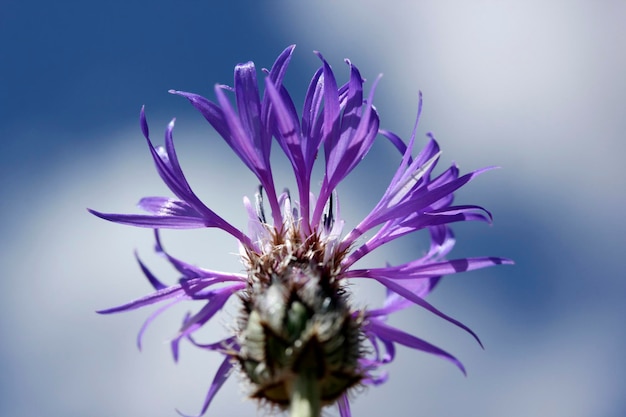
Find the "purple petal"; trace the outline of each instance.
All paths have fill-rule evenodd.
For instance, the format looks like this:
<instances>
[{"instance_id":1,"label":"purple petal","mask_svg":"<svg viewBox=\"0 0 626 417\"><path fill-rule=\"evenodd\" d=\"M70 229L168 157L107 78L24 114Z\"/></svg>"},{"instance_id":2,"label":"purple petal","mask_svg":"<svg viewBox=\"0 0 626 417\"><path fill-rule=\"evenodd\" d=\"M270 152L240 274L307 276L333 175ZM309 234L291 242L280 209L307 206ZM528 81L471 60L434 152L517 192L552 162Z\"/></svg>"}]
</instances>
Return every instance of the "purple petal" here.
<instances>
[{"instance_id":1,"label":"purple petal","mask_svg":"<svg viewBox=\"0 0 626 417\"><path fill-rule=\"evenodd\" d=\"M277 85L281 85L285 75L294 50L297 45L290 45L278 56L269 72L269 76L273 83Z\"/></svg>"},{"instance_id":2,"label":"purple petal","mask_svg":"<svg viewBox=\"0 0 626 417\"><path fill-rule=\"evenodd\" d=\"M234 147L230 141L230 137L229 128L224 116L224 113L220 107L204 97L197 94L174 90L169 90L169 93L181 96L187 99L205 118L217 132L221 136L225 139L230 146ZM234 148L233 149L236 153L238 151Z\"/></svg>"},{"instance_id":3,"label":"purple petal","mask_svg":"<svg viewBox=\"0 0 626 417\"><path fill-rule=\"evenodd\" d=\"M239 116L243 129L248 133L254 147L262 152L265 158L269 156L271 142L271 138L261 122L261 105L256 74L256 69L253 61L235 66L234 84L234 88Z\"/></svg>"},{"instance_id":4,"label":"purple petal","mask_svg":"<svg viewBox=\"0 0 626 417\"><path fill-rule=\"evenodd\" d=\"M276 129L275 133L278 141L281 147L290 161L296 173L306 171L306 167L302 150L306 142L307 138L301 136L299 123L292 103L286 102L281 94L269 78L266 78L266 92L273 106Z\"/></svg>"},{"instance_id":5,"label":"purple petal","mask_svg":"<svg viewBox=\"0 0 626 417\"><path fill-rule=\"evenodd\" d=\"M148 295L117 307L96 311L100 314L108 314L133 310L142 307L165 300L175 298L188 298L180 285L174 285L154 292Z\"/></svg>"},{"instance_id":6,"label":"purple petal","mask_svg":"<svg viewBox=\"0 0 626 417\"><path fill-rule=\"evenodd\" d=\"M184 282L188 287L200 283L211 285L219 282L238 281L242 282L246 280L246 276L240 274L219 272L198 267L180 260L170 255L163 247L161 242L159 230L155 229L154 233L156 242L155 247L156 252L165 256L170 263L181 273L187 278L203 278L192 281L191 280Z\"/></svg>"},{"instance_id":7,"label":"purple petal","mask_svg":"<svg viewBox=\"0 0 626 417\"><path fill-rule=\"evenodd\" d=\"M345 141L340 139L338 145L349 143L349 139L353 137L356 130L361 120L360 115L363 104L363 81L358 68L351 64L350 61L347 61L351 71L346 94L345 105L342 113L340 130ZM345 148L343 150L345 153Z\"/></svg>"},{"instance_id":8,"label":"purple petal","mask_svg":"<svg viewBox=\"0 0 626 417\"><path fill-rule=\"evenodd\" d=\"M372 105L374 92L379 78L377 78L370 91L367 102L359 109L360 115L357 127L352 127L353 120L345 126L341 126L342 129L346 128L346 131L341 130L341 136L336 145L329 153L326 163L327 163L326 174L328 178L327 192L332 192L335 188L354 168L363 159L370 149L378 132L379 122L378 116ZM356 117L349 114L343 117ZM320 191L320 197L324 198ZM344 118L340 120L344 123Z\"/></svg>"},{"instance_id":9,"label":"purple petal","mask_svg":"<svg viewBox=\"0 0 626 417\"><path fill-rule=\"evenodd\" d=\"M377 348L377 354L376 361L378 365L383 365L392 362L395 357L395 347L393 343L388 340L382 339L377 339L383 344L384 350L384 354L381 355L379 349ZM371 312L367 310L367 316L372 318ZM377 346L376 337L372 337Z\"/></svg>"},{"instance_id":10,"label":"purple petal","mask_svg":"<svg viewBox=\"0 0 626 417\"><path fill-rule=\"evenodd\" d=\"M303 223L304 233L310 234L309 218L310 181L314 160L321 142L321 136L313 137L302 135L296 111L286 91L283 87L280 94L269 78L266 81L266 93L272 102L275 121L275 135L281 147L292 164L298 188L300 203L300 213Z\"/></svg>"},{"instance_id":11,"label":"purple petal","mask_svg":"<svg viewBox=\"0 0 626 417\"><path fill-rule=\"evenodd\" d=\"M378 132L379 122L377 114L372 105L373 95L377 84L380 77L374 82L366 102L357 109L352 107L355 105L354 100L362 95L362 81L357 69L351 65L351 79L346 92L345 103L337 107L338 91L327 91L326 78L332 76L333 85L337 88L330 68L320 55L324 63L325 94L324 109L324 145L326 165L326 169L318 199L312 218L312 224L318 224L327 201L339 182L344 179L369 151ZM340 110L345 110L342 117ZM332 105L331 109L327 109L330 103ZM333 123L327 127L328 122Z\"/></svg>"},{"instance_id":12,"label":"purple petal","mask_svg":"<svg viewBox=\"0 0 626 417\"><path fill-rule=\"evenodd\" d=\"M312 142L319 144L322 138L322 125L323 117L319 117L322 106L324 87L323 77L324 69L322 66L314 75L311 81L305 97L302 115L302 133L304 137L313 139ZM317 146L313 152L312 146L309 146L306 153L306 159L312 163L314 158L317 153Z\"/></svg>"},{"instance_id":13,"label":"purple petal","mask_svg":"<svg viewBox=\"0 0 626 417\"><path fill-rule=\"evenodd\" d=\"M412 191L405 194L402 200L395 205L388 207L386 202L390 201L390 195L386 195L376 207L342 242L342 247L348 247L359 237L367 231L380 224L397 219L403 219L416 213L423 211L430 205L450 195L455 191L467 183L478 175L493 168L490 167L471 172L459 178L450 181L433 189L422 187L418 187L417 191Z\"/></svg>"},{"instance_id":14,"label":"purple petal","mask_svg":"<svg viewBox=\"0 0 626 417\"><path fill-rule=\"evenodd\" d=\"M149 316L144 322L141 327L137 335L137 341L136 339L137 346L140 351L142 350L142 343L143 335L148 327L152 322L157 317L171 307L179 303L182 300L176 300L163 306L158 309L151 314Z\"/></svg>"},{"instance_id":15,"label":"purple petal","mask_svg":"<svg viewBox=\"0 0 626 417\"><path fill-rule=\"evenodd\" d=\"M174 148L172 133L174 125L174 120L169 124L165 135L166 149L156 149L149 138L149 132L145 114L145 110L142 106L140 117L141 127L159 175L170 189L181 201L176 201L158 197L151 197L141 201L139 205L152 212L159 214L155 216L114 214L97 212L93 210L88 210L93 214L101 218L111 221L140 227L186 229L204 227L217 227L229 233L244 243L249 243L249 239L242 233L205 206L192 191L183 174L178 162Z\"/></svg>"},{"instance_id":16,"label":"purple petal","mask_svg":"<svg viewBox=\"0 0 626 417\"><path fill-rule=\"evenodd\" d=\"M380 321L375 319L371 319L364 325L365 331L373 333L382 340L386 340L394 342L435 355L445 358L453 363L466 375L466 370L460 361L450 354L439 348L421 339L409 334L387 325Z\"/></svg>"},{"instance_id":17,"label":"purple petal","mask_svg":"<svg viewBox=\"0 0 626 417\"><path fill-rule=\"evenodd\" d=\"M266 140L262 137L258 137L251 132L245 130L241 120L235 112L223 91L223 86L216 85L215 92L229 130L229 136L225 138L231 147L255 175L256 175L267 194L275 224L279 227L282 223L282 219L273 180L269 158L270 148L270 141Z\"/></svg>"},{"instance_id":18,"label":"purple petal","mask_svg":"<svg viewBox=\"0 0 626 417\"><path fill-rule=\"evenodd\" d=\"M245 287L245 284L222 288L211 292L211 296L207 298L207 303L202 309L192 316L188 314L184 318L182 326L177 335L170 342L175 361L178 359L178 350L181 339L185 338L190 338L191 334L200 328L214 316L218 312L221 310L230 296L237 291Z\"/></svg>"},{"instance_id":19,"label":"purple petal","mask_svg":"<svg viewBox=\"0 0 626 417\"><path fill-rule=\"evenodd\" d=\"M240 66L236 76L236 84L245 91L236 91L239 105L244 106L238 110L244 113L245 122L237 115L223 91L224 87L219 85L215 85L215 93L218 99L219 106L203 97L196 94L173 90L169 92L186 97L202 114L216 130L251 171L256 175L268 194L270 204L275 222L281 225L280 212L276 199L276 195L269 162L270 140L265 127L258 125L256 104L258 104L258 90L254 93L250 84L250 70ZM256 93L256 98L252 98L252 109L248 109L245 104L245 97L249 98ZM246 131L246 127L253 129ZM260 137L258 132L263 132Z\"/></svg>"},{"instance_id":20,"label":"purple petal","mask_svg":"<svg viewBox=\"0 0 626 417\"><path fill-rule=\"evenodd\" d=\"M215 224L207 224L207 219L196 217L171 216L153 215L119 214L99 212L88 208L89 212L97 217L117 223L139 227L151 228L188 229L201 228L215 226Z\"/></svg>"},{"instance_id":21,"label":"purple petal","mask_svg":"<svg viewBox=\"0 0 626 417\"><path fill-rule=\"evenodd\" d=\"M325 145L325 157L327 161L334 146L339 138L339 125L340 109L339 96L337 88L337 84L331 67L319 52L317 52L318 57L322 60L323 66L323 95L324 99L323 116L323 134Z\"/></svg>"},{"instance_id":22,"label":"purple petal","mask_svg":"<svg viewBox=\"0 0 626 417\"><path fill-rule=\"evenodd\" d=\"M414 304L410 301L394 292L388 289L387 292L383 307L378 309L368 310L368 315L374 317L379 317L377 316L385 317L392 313L402 310ZM416 295L423 298L429 294L432 288L433 279L432 278L428 280L422 279L406 280L402 282L402 286Z\"/></svg>"},{"instance_id":23,"label":"purple petal","mask_svg":"<svg viewBox=\"0 0 626 417\"><path fill-rule=\"evenodd\" d=\"M245 283L239 285L235 285L217 290L211 295L213 295L202 309L191 317L187 321L179 331L177 337L180 338L187 336L199 328L214 316L217 312L221 310L230 296L241 289L245 287Z\"/></svg>"},{"instance_id":24,"label":"purple petal","mask_svg":"<svg viewBox=\"0 0 626 417\"><path fill-rule=\"evenodd\" d=\"M345 273L345 277L364 277L377 279L381 278L399 280L410 280L418 278L425 279L437 276L453 274L479 269L496 265L514 264L510 259L495 257L477 257L475 258L464 258L446 261L425 264L421 258L417 260L400 265L392 267L352 270Z\"/></svg>"},{"instance_id":25,"label":"purple petal","mask_svg":"<svg viewBox=\"0 0 626 417\"><path fill-rule=\"evenodd\" d=\"M207 344L197 343L190 335L189 339L191 343L197 347L208 350L213 351L223 351L227 349L231 350L236 347L236 342L235 344L236 337L234 336L213 343Z\"/></svg>"},{"instance_id":26,"label":"purple petal","mask_svg":"<svg viewBox=\"0 0 626 417\"><path fill-rule=\"evenodd\" d=\"M293 53L296 45L291 45L282 52L275 61L268 73L268 77L274 85L279 87L282 90L281 86L284 78ZM272 133L270 127L272 124L271 117L272 119L270 101L266 90L264 94L261 109L263 122L268 129L268 133ZM287 92L286 94L287 98L289 95Z\"/></svg>"},{"instance_id":27,"label":"purple petal","mask_svg":"<svg viewBox=\"0 0 626 417\"><path fill-rule=\"evenodd\" d=\"M195 416L183 414L178 410L176 410L181 416L186 417L199 417L205 414L212 400L229 376L229 373L233 366L232 359L227 355L224 360L218 369L206 397L200 413Z\"/></svg>"},{"instance_id":28,"label":"purple petal","mask_svg":"<svg viewBox=\"0 0 626 417\"><path fill-rule=\"evenodd\" d=\"M422 91L419 92L418 106L418 110L408 147L401 138L394 133L383 129L379 130L379 133L387 138L398 150L403 156L403 161L398 171L401 172L406 166L412 164L412 159L410 154L414 143L423 105ZM391 185L395 182L392 180ZM430 146L430 142L426 147ZM404 160L407 155L406 162Z\"/></svg>"},{"instance_id":29,"label":"purple petal","mask_svg":"<svg viewBox=\"0 0 626 417\"><path fill-rule=\"evenodd\" d=\"M439 209L431 210L425 213L425 215L433 216L438 215L452 216L462 214L468 216L468 219L477 220L481 220L490 223L493 219L492 213L480 206L474 205L460 205L458 206L444 207ZM470 217L474 215L477 217Z\"/></svg>"},{"instance_id":30,"label":"purple petal","mask_svg":"<svg viewBox=\"0 0 626 417\"><path fill-rule=\"evenodd\" d=\"M476 334L467 326L455 319L443 313L427 302L422 298L412 292L408 289L392 280L378 277L374 280L376 280L392 291L402 296L423 308L464 330L474 337L481 347L483 347L482 343Z\"/></svg>"},{"instance_id":31,"label":"purple petal","mask_svg":"<svg viewBox=\"0 0 626 417\"><path fill-rule=\"evenodd\" d=\"M202 218L202 216L191 206L183 201L181 201L165 197L144 197L139 201L138 206L142 209L151 213L161 216L197 217Z\"/></svg>"},{"instance_id":32,"label":"purple petal","mask_svg":"<svg viewBox=\"0 0 626 417\"><path fill-rule=\"evenodd\" d=\"M145 265L140 259L137 252L135 250L135 257L140 266L142 271L148 280L155 290L164 290L167 286L160 281Z\"/></svg>"},{"instance_id":33,"label":"purple petal","mask_svg":"<svg viewBox=\"0 0 626 417\"><path fill-rule=\"evenodd\" d=\"M231 105L229 100L223 91L224 87L220 85L215 85L215 92L220 106L224 114L225 121L228 127L229 135L225 138L233 150L239 155L242 160L257 176L262 183L266 182L266 177L260 173L268 170L267 162L262 155L267 151L259 146L258 139L249 136L249 132L246 131L241 121Z\"/></svg>"},{"instance_id":34,"label":"purple petal","mask_svg":"<svg viewBox=\"0 0 626 417\"><path fill-rule=\"evenodd\" d=\"M182 337L178 336L175 337L175 338L170 341L170 345L172 352L173 358L175 362L178 362L179 358L179 348ZM183 326L187 323L191 316L191 312L187 312L184 317L183 320Z\"/></svg>"},{"instance_id":35,"label":"purple petal","mask_svg":"<svg viewBox=\"0 0 626 417\"><path fill-rule=\"evenodd\" d=\"M482 207L466 205L442 208L421 213L413 213L403 220L387 222L374 236L352 253L342 262L343 266L347 268L366 255L381 246L413 232L426 228L432 228L456 222L467 221L480 221L491 223L491 213ZM482 210L485 214L481 213Z\"/></svg>"},{"instance_id":36,"label":"purple petal","mask_svg":"<svg viewBox=\"0 0 626 417\"><path fill-rule=\"evenodd\" d=\"M346 394L343 394L337 401L338 409L339 407L340 417L351 417L351 413L349 403L349 401Z\"/></svg>"},{"instance_id":37,"label":"purple petal","mask_svg":"<svg viewBox=\"0 0 626 417\"><path fill-rule=\"evenodd\" d=\"M227 288L232 288L234 292L239 289L245 288L246 283L243 283L241 279L233 279L229 277L219 277L215 278L184 278L180 280L180 285L185 292L191 299L200 300L210 299L213 295L215 291L222 291L224 288L208 290L209 291L202 291L213 285L222 283L235 281L240 283Z\"/></svg>"},{"instance_id":38,"label":"purple petal","mask_svg":"<svg viewBox=\"0 0 626 417\"><path fill-rule=\"evenodd\" d=\"M177 156L174 148L173 137L174 120L169 124L165 134L165 140L166 144L165 151L161 148L157 151L148 135L147 122L142 108L141 119L142 127L148 145L159 174L169 188L177 197L188 205L192 207L196 214L192 217L200 217L204 219L205 223L205 227L217 227L229 233L244 243L250 241L246 236L207 207L193 192L186 179L178 162ZM162 227L177 228L190 228L192 227L168 226L170 223L166 222Z\"/></svg>"},{"instance_id":39,"label":"purple petal","mask_svg":"<svg viewBox=\"0 0 626 417\"><path fill-rule=\"evenodd\" d=\"M424 184L428 182L429 175L436 165L442 152L438 152L422 164L418 157L398 179L396 183L392 183L381 200L382 206L387 207L397 206L401 202L410 200L412 195L424 188Z\"/></svg>"},{"instance_id":40,"label":"purple petal","mask_svg":"<svg viewBox=\"0 0 626 417\"><path fill-rule=\"evenodd\" d=\"M363 233L363 229L375 215L387 209L408 195L412 189L424 187L437 159L439 152L439 145L432 138L428 144L419 154L415 161L410 163L410 155L415 137L416 125L410 141L403 156L402 162L385 193L377 205L361 224L344 240L344 245L349 245ZM411 211L404 217L397 217L383 226L382 230L377 233L376 239L371 239L372 243L377 239L384 239L374 246L376 247L391 240L392 235L396 238L426 225L415 224L416 221L432 221L432 219L425 219L418 211ZM413 230L400 227L400 223L405 226L410 226ZM411 223L410 219L415 219ZM451 195L445 197L451 198Z\"/></svg>"},{"instance_id":41,"label":"purple petal","mask_svg":"<svg viewBox=\"0 0 626 417\"><path fill-rule=\"evenodd\" d=\"M390 131L383 129L379 129L379 133L388 139L396 148L400 153L400 154L405 155L410 146L407 146L401 138L394 133ZM411 159L409 155L410 161L412 161L412 157Z\"/></svg>"},{"instance_id":42,"label":"purple petal","mask_svg":"<svg viewBox=\"0 0 626 417\"><path fill-rule=\"evenodd\" d=\"M367 385L379 386L387 382L389 375L387 371L383 371L385 372L381 372L377 375L369 374L361 381L362 384Z\"/></svg>"}]
</instances>

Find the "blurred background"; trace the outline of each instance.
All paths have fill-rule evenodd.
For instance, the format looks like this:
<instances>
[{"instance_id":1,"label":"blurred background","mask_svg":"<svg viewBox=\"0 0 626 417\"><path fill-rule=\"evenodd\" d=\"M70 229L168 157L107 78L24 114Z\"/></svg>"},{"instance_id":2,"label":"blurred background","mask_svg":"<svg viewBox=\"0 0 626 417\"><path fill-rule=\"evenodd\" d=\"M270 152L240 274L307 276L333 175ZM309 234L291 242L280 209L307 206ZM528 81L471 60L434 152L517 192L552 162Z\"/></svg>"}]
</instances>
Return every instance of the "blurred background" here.
<instances>
[{"instance_id":1,"label":"blurred background","mask_svg":"<svg viewBox=\"0 0 626 417\"><path fill-rule=\"evenodd\" d=\"M241 197L254 195L256 180L184 99L167 94L168 88L192 91L212 98L214 83L231 84L234 64L251 60L266 68L287 45L298 44L285 82L299 104L319 61L311 51L322 51L342 82L348 78L343 58L350 58L370 82L383 73L375 98L383 126L408 139L414 122L420 89L425 98L416 147L424 146L426 132L433 130L442 147L441 167L456 161L463 172L494 164L503 168L484 174L458 193L459 204L480 204L494 212L494 225L464 224L455 228L458 244L452 256L507 256L517 264L446 278L429 301L474 329L486 344L484 351L460 330L417 309L406 310L391 322L459 356L469 371L466 379L450 363L401 347L384 386L354 393L353 416L403 415L440 417L626 416L626 281L624 271L626 182L623 174L626 80L626 3L621 1L385 1L157 1L63 2L0 0L0 136L3 146L0 168L0 260L4 277L0 281L0 416L174 416L176 408L187 414L197 413L221 357L184 346L179 364L172 361L168 343L188 306L161 317L147 332L141 354L134 341L149 309L104 318L93 311L126 302L150 291L132 255L134 249L163 280L174 283L177 275L152 253L152 232L106 223L87 214L85 207L111 212L135 212L134 204L145 195L170 195L154 170L138 125L139 108L145 104L153 140L159 141L169 119L177 117L176 135L180 158L193 187L209 206L240 228L247 227ZM353 225L377 202L400 160L392 148L382 140L340 189L343 216ZM235 241L217 230L165 232L165 245L173 254L211 269L239 271ZM221 389L207 416L261 416L235 376ZM424 251L420 239L406 239L366 260L376 265L409 261ZM205 330L206 341L215 340L233 323L236 305ZM357 287L356 304L376 306L384 296L380 287ZM290 170L275 147L277 188L292 185ZM326 415L339 415L334 407Z\"/></svg>"}]
</instances>

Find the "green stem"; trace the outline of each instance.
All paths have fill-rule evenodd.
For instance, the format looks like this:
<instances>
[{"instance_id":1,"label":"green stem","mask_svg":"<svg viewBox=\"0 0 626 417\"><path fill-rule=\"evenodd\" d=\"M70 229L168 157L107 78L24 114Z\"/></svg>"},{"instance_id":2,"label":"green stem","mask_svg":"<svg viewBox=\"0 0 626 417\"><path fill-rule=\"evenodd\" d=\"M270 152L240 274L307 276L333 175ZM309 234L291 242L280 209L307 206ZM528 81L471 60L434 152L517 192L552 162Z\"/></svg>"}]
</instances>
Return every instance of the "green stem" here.
<instances>
[{"instance_id":1,"label":"green stem","mask_svg":"<svg viewBox=\"0 0 626 417\"><path fill-rule=\"evenodd\" d=\"M319 384L314 372L303 372L296 375L294 380L291 385L290 402L290 417L320 417L321 410Z\"/></svg>"}]
</instances>

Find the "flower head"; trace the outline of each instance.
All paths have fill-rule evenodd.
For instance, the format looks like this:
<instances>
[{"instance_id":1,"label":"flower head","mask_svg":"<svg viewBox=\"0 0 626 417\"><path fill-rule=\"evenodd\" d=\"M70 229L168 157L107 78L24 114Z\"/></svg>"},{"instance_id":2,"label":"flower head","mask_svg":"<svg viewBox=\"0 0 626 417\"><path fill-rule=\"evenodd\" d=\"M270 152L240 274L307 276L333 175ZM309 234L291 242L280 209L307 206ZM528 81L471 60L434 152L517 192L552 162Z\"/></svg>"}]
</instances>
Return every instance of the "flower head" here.
<instances>
[{"instance_id":1,"label":"flower head","mask_svg":"<svg viewBox=\"0 0 626 417\"><path fill-rule=\"evenodd\" d=\"M415 158L411 157L416 130L407 144L395 134L379 128L379 117L373 105L374 84L367 98L363 92L363 80L357 68L348 60L349 82L339 87L330 66L318 52L322 65L312 77L300 116L283 81L294 47L283 51L265 77L262 98L259 92L256 69L252 62L235 66L234 87L215 86L216 103L194 93L170 91L187 99L207 120L257 178L260 184L253 202L244 197L244 205L249 217L249 231L245 234L204 204L191 189L179 164L173 142L173 120L167 127L164 147L156 147L151 140L143 108L140 116L141 127L159 174L175 197L144 197L138 205L149 214L112 214L90 211L98 217L118 223L155 229L156 248L182 276L176 285L162 284L138 258L139 264L155 291L143 298L100 312L105 314L126 311L160 302L162 306L147 319L138 336L139 342L147 324L172 305L191 300L201 306L198 311L185 317L171 345L176 359L180 341L187 340L201 348L221 354L225 358L214 377L200 414L204 414L217 391L235 368L251 383L251 397L292 411L292 415L317 417L324 405L338 404L341 416L349 416L348 390L358 385L377 385L387 380L380 368L394 359L396 343L448 359L465 373L463 366L455 357L422 339L386 324L386 316L415 304L470 333L480 343L471 329L435 308L424 299L443 276L499 264L513 263L505 258L487 257L446 260L455 242L449 223L464 221L491 222L491 213L475 205L453 205L453 193L485 169L462 175L454 164L438 176L432 172L441 154L433 136ZM368 215L354 229L344 232L337 201L337 186L365 157L377 136L390 142L401 152L401 162L386 191ZM219 272L191 265L165 252L157 229L187 229L216 227L236 238L246 274ZM430 233L430 249L423 257L400 265L363 269L354 268L355 263L383 245L421 229ZM206 344L197 342L192 335L220 311L234 294L242 301L236 332L227 338ZM379 309L354 308L345 284L354 279L374 279L386 288L386 299ZM277 194L269 155L275 139L293 167L297 188L297 200L287 191ZM317 194L311 187L313 166L322 150L325 169Z\"/></svg>"}]
</instances>

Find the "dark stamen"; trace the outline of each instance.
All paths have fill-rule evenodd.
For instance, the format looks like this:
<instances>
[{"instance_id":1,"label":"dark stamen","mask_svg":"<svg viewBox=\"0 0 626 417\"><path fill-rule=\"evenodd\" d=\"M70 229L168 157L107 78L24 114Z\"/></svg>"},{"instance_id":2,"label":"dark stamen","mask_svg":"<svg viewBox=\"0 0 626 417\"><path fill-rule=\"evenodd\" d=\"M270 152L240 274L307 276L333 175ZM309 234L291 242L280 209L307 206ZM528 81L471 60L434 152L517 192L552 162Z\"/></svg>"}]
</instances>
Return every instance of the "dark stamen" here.
<instances>
[{"instance_id":1,"label":"dark stamen","mask_svg":"<svg viewBox=\"0 0 626 417\"><path fill-rule=\"evenodd\" d=\"M263 189L262 185L259 185L258 190L258 191L255 195L255 205L256 213L260 222L265 223L267 223L264 211L263 204Z\"/></svg>"},{"instance_id":2,"label":"dark stamen","mask_svg":"<svg viewBox=\"0 0 626 417\"><path fill-rule=\"evenodd\" d=\"M326 205L324 213L323 218L324 227L328 230L332 229L333 223L334 225L333 204L333 194L331 194L327 205Z\"/></svg>"}]
</instances>

